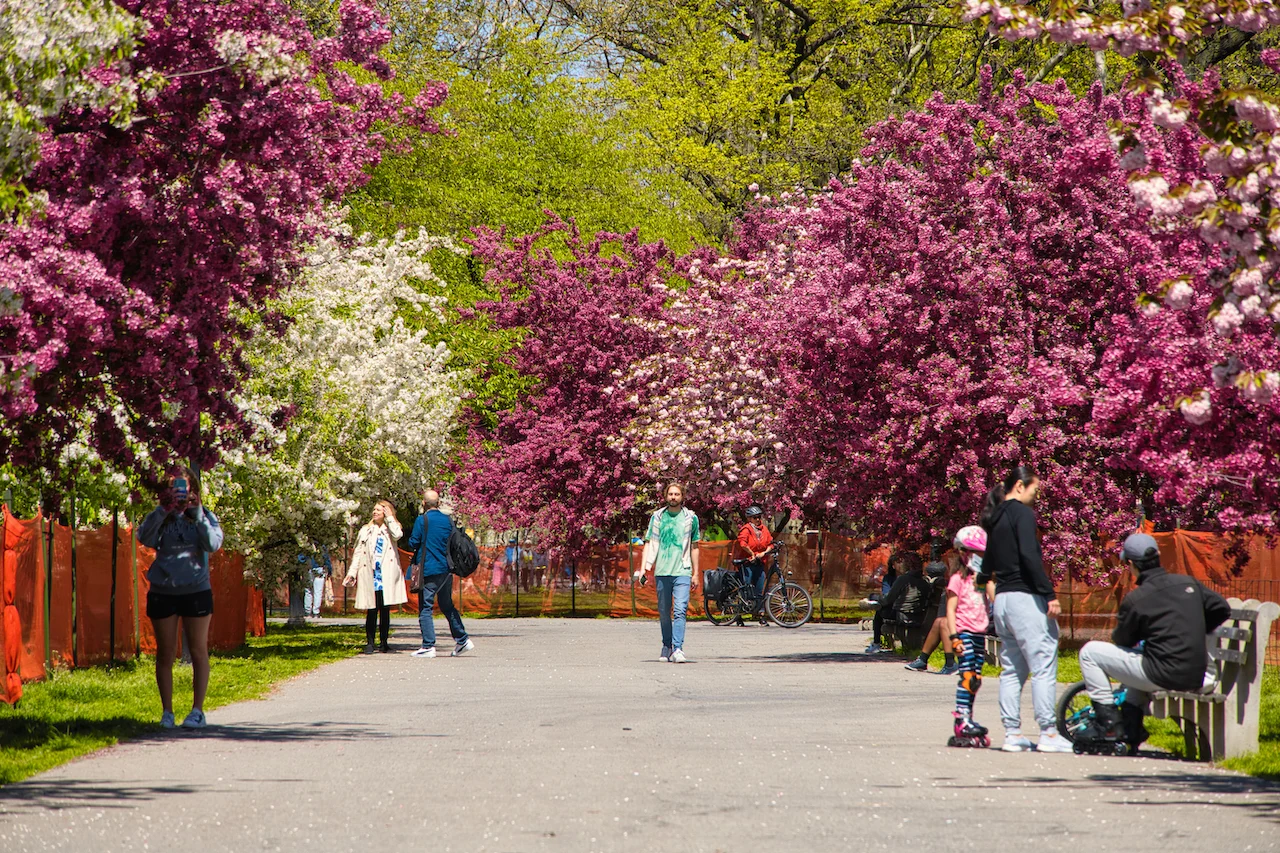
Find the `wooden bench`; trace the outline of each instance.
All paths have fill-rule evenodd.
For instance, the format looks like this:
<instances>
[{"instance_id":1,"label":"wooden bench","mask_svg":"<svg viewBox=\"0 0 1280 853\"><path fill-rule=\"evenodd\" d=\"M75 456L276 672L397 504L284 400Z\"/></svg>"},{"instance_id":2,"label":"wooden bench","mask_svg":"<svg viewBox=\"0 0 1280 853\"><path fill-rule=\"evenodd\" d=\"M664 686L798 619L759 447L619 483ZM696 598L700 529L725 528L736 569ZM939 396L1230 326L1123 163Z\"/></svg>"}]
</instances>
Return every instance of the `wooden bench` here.
<instances>
[{"instance_id":1,"label":"wooden bench","mask_svg":"<svg viewBox=\"0 0 1280 853\"><path fill-rule=\"evenodd\" d=\"M1254 752L1258 749L1260 699L1265 655L1272 624L1280 615L1280 604L1251 600L1244 602L1234 598L1229 600L1232 610L1231 618L1212 633L1209 655L1216 665L1218 680L1212 691L1195 692L1161 691L1152 694L1151 716L1178 720L1183 728L1187 757L1213 761Z\"/></svg>"}]
</instances>

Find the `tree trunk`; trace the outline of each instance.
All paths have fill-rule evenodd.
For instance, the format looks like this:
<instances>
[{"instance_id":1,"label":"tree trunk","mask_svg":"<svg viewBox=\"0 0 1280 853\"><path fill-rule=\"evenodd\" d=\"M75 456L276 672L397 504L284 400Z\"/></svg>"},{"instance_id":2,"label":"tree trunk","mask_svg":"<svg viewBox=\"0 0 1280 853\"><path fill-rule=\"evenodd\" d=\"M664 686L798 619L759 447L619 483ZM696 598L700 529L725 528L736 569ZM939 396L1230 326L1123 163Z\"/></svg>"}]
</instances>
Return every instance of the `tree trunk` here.
<instances>
[{"instance_id":1,"label":"tree trunk","mask_svg":"<svg viewBox=\"0 0 1280 853\"><path fill-rule=\"evenodd\" d=\"M294 573L289 576L289 615L285 627L300 628L305 625L305 603L306 581L301 573Z\"/></svg>"}]
</instances>

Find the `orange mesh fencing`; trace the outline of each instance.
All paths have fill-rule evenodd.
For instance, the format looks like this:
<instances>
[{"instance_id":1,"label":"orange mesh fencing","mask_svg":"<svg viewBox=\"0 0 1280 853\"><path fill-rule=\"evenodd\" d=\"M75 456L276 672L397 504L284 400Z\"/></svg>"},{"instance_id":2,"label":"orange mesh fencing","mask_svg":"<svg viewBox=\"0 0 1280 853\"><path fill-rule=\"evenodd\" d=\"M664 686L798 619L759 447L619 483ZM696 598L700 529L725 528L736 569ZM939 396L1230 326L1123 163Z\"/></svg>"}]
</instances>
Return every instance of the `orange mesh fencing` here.
<instances>
[{"instance_id":1,"label":"orange mesh fencing","mask_svg":"<svg viewBox=\"0 0 1280 853\"><path fill-rule=\"evenodd\" d=\"M9 517L6 511L0 522L5 527L0 538L0 698L11 705L19 701L22 695L21 661L22 655L22 629L16 605L18 562L16 552L9 547Z\"/></svg>"},{"instance_id":2,"label":"orange mesh fencing","mask_svg":"<svg viewBox=\"0 0 1280 853\"><path fill-rule=\"evenodd\" d=\"M108 525L97 529L76 531L76 623L77 665L88 666L129 658L134 652L133 628L134 616L130 529L124 526L120 527L113 543L112 527ZM114 615L112 611L112 562L114 552L116 587ZM112 622L114 618L114 655L112 648Z\"/></svg>"},{"instance_id":3,"label":"orange mesh fencing","mask_svg":"<svg viewBox=\"0 0 1280 853\"><path fill-rule=\"evenodd\" d=\"M71 563L72 537L70 528L61 524L53 523L53 560L52 579L49 595L50 599L49 650L54 666L70 667L74 665L73 597Z\"/></svg>"},{"instance_id":4,"label":"orange mesh fencing","mask_svg":"<svg viewBox=\"0 0 1280 853\"><path fill-rule=\"evenodd\" d=\"M39 680L47 675L46 659L56 666L91 666L112 660L112 628L115 636L114 659L125 659L139 651L155 653L155 641L149 620L145 616L146 574L155 556L150 549L135 545L132 528L121 524L113 543L111 525L74 532L75 568L72 572L72 531L65 526L53 523L52 571L45 568L50 524L40 516L30 520L18 519L0 505L3 530L0 540L0 699L12 701L19 695L21 681ZM243 583L244 555L220 552L211 559L211 578L215 599L215 613L210 628L210 648L228 650L242 646L246 634L262 635L265 630L261 593ZM111 605L113 553L116 573L115 609ZM48 606L47 647L46 642L46 597Z\"/></svg>"},{"instance_id":5,"label":"orange mesh fencing","mask_svg":"<svg viewBox=\"0 0 1280 853\"><path fill-rule=\"evenodd\" d=\"M21 627L20 673L24 681L43 678L45 674L44 604L45 588L44 550L41 534L42 521L39 517L29 520L22 520L15 517L4 507L4 542L5 558L14 569L15 597L14 601Z\"/></svg>"}]
</instances>

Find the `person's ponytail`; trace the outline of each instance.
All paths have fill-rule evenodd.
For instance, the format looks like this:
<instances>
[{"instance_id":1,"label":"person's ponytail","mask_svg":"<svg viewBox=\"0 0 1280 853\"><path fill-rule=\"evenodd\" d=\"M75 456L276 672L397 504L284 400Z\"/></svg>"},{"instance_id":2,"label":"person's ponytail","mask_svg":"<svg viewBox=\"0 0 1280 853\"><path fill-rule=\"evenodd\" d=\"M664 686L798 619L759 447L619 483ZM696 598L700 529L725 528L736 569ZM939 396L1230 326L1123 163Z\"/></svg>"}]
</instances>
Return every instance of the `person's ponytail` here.
<instances>
[{"instance_id":1,"label":"person's ponytail","mask_svg":"<svg viewBox=\"0 0 1280 853\"><path fill-rule=\"evenodd\" d=\"M1035 480L1038 475L1030 465L1018 465L1010 471L1003 482L998 483L991 488L986 497L980 517L980 523L983 528L990 532L997 510L1006 499L1009 492L1020 482L1029 487Z\"/></svg>"},{"instance_id":2,"label":"person's ponytail","mask_svg":"<svg viewBox=\"0 0 1280 853\"><path fill-rule=\"evenodd\" d=\"M980 524L985 530L990 531L996 510L1004 501L1006 496L1006 489L1002 483L997 483L987 493L980 516Z\"/></svg>"}]
</instances>

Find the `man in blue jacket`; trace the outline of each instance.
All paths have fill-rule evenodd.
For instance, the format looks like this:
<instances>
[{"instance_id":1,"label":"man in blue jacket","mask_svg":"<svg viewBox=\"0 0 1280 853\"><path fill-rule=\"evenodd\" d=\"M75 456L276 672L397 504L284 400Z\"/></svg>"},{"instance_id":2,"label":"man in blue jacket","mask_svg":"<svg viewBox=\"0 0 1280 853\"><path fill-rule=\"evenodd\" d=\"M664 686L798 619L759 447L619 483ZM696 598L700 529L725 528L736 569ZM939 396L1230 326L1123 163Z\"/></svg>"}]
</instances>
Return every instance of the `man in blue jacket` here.
<instances>
[{"instance_id":1,"label":"man in blue jacket","mask_svg":"<svg viewBox=\"0 0 1280 853\"><path fill-rule=\"evenodd\" d=\"M436 490L426 490L424 494L424 511L416 520L407 545L414 554L413 563L423 565L422 589L419 594L419 619L422 636L422 647L412 653L414 657L436 657L433 607L437 599L456 645L450 656L459 656L474 649L475 645L468 636L461 617L452 600L452 575L448 569L447 551L449 537L453 526L451 518L439 510L440 498Z\"/></svg>"}]
</instances>

